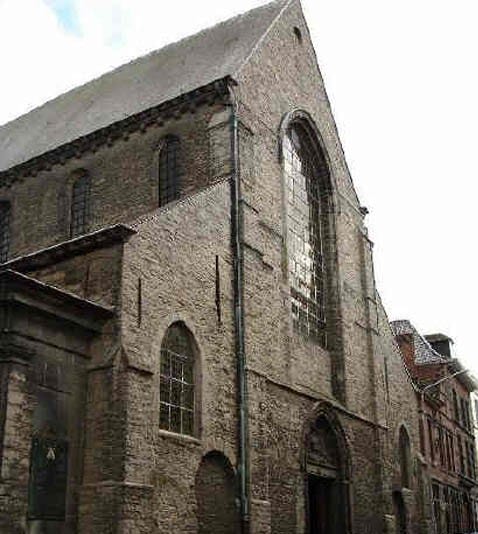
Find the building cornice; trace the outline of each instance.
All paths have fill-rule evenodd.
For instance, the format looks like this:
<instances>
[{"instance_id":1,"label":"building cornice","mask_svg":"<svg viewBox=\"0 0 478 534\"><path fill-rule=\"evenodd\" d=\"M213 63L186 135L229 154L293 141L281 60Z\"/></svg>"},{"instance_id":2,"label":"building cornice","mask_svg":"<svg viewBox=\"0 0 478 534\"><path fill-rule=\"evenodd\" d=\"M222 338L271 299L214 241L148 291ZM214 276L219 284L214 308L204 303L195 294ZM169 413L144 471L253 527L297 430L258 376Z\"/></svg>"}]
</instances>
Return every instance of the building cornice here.
<instances>
[{"instance_id":1,"label":"building cornice","mask_svg":"<svg viewBox=\"0 0 478 534\"><path fill-rule=\"evenodd\" d=\"M0 172L0 187L9 186L23 177L34 176L42 171L47 171L56 165L64 165L69 159L82 157L85 153L94 152L104 146L111 146L119 140L127 140L130 135L137 132L144 132L153 125L161 126L170 119L177 118L186 113L193 113L200 107L206 105L212 105L216 102L227 102L229 97L227 88L231 80L230 76L214 81L206 85L121 120L57 147L40 155L18 164L6 170Z\"/></svg>"},{"instance_id":2,"label":"building cornice","mask_svg":"<svg viewBox=\"0 0 478 534\"><path fill-rule=\"evenodd\" d=\"M0 271L0 307L4 313L0 314L2 334L2 338L9 333L15 334L16 332L13 320L12 309L27 309L29 314L34 313L55 317L59 320L75 325L92 332L100 332L104 323L115 316L115 309L82 298L70 292L58 288L11 270Z\"/></svg>"},{"instance_id":3,"label":"building cornice","mask_svg":"<svg viewBox=\"0 0 478 534\"><path fill-rule=\"evenodd\" d=\"M135 230L123 224L117 224L61 243L36 251L30 254L12 259L0 265L0 271L11 270L19 272L26 272L42 268L66 259L85 254L93 250L104 248L115 244L124 242L137 232Z\"/></svg>"}]
</instances>

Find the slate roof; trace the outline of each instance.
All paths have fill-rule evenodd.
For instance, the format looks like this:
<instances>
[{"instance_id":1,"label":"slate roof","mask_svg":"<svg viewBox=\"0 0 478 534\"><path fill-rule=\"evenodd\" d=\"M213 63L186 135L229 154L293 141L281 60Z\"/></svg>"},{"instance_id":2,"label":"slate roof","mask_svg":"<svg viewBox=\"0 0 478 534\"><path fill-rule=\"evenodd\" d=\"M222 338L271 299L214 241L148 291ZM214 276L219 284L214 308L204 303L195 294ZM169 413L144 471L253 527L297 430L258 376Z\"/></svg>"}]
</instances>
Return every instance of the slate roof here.
<instances>
[{"instance_id":1,"label":"slate roof","mask_svg":"<svg viewBox=\"0 0 478 534\"><path fill-rule=\"evenodd\" d=\"M413 336L413 341L415 349L415 362L417 365L426 364L435 364L446 363L450 361L434 350L430 344L415 328L408 320L397 320L390 323L394 334L397 335L409 334Z\"/></svg>"},{"instance_id":2,"label":"slate roof","mask_svg":"<svg viewBox=\"0 0 478 534\"><path fill-rule=\"evenodd\" d=\"M278 0L228 20L135 60L99 77L56 98L26 114L0 127L0 172L26 161L97 130L227 76L233 77L246 61L258 43L286 4L288 0Z\"/></svg>"}]
</instances>

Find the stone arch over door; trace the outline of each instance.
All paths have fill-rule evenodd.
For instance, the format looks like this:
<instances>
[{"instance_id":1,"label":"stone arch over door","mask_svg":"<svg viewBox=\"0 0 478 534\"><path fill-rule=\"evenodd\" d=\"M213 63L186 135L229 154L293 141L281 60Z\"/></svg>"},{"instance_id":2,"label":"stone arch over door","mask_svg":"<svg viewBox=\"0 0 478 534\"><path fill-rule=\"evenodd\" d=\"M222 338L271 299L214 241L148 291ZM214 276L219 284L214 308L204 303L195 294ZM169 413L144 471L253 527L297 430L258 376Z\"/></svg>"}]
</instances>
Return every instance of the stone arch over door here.
<instances>
[{"instance_id":1,"label":"stone arch over door","mask_svg":"<svg viewBox=\"0 0 478 534\"><path fill-rule=\"evenodd\" d=\"M201 461L195 477L195 488L197 511L198 534L238 534L240 530L239 512L236 502L237 491L234 471L230 462L220 451L212 451L204 456Z\"/></svg>"},{"instance_id":2,"label":"stone arch over door","mask_svg":"<svg viewBox=\"0 0 478 534\"><path fill-rule=\"evenodd\" d=\"M348 534L350 530L350 506L349 491L350 475L348 449L343 431L334 413L329 410L318 412L310 424L306 438L305 457L305 471L306 525L308 534Z\"/></svg>"}]
</instances>

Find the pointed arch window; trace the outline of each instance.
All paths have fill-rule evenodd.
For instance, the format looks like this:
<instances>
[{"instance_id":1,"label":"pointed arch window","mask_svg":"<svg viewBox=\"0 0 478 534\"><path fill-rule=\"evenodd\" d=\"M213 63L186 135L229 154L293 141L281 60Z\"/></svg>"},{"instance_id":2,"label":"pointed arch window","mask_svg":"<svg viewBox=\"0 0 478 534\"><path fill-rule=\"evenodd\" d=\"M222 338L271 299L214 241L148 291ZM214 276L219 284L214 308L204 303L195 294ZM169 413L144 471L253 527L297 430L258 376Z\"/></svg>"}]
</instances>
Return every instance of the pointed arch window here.
<instances>
[{"instance_id":1,"label":"pointed arch window","mask_svg":"<svg viewBox=\"0 0 478 534\"><path fill-rule=\"evenodd\" d=\"M293 122L286 131L284 143L284 164L286 177L288 265L292 312L294 328L308 338L314 339L324 346L326 345L326 315L325 311L326 293L326 273L324 251L324 233L326 229L324 222L328 191L329 172L325 159L316 147L311 134L303 122Z\"/></svg>"},{"instance_id":2,"label":"pointed arch window","mask_svg":"<svg viewBox=\"0 0 478 534\"><path fill-rule=\"evenodd\" d=\"M160 428L180 434L193 435L195 426L194 416L196 395L195 390L195 354L193 336L183 323L178 322L169 327L162 342L160 368Z\"/></svg>"},{"instance_id":3,"label":"pointed arch window","mask_svg":"<svg viewBox=\"0 0 478 534\"><path fill-rule=\"evenodd\" d=\"M9 252L10 242L10 222L11 214L10 203L5 201L0 201L0 263L7 261Z\"/></svg>"},{"instance_id":4,"label":"pointed arch window","mask_svg":"<svg viewBox=\"0 0 478 534\"><path fill-rule=\"evenodd\" d=\"M159 206L163 206L170 202L179 198L180 190L180 183L181 145L180 138L171 135L166 137L162 146L159 158Z\"/></svg>"},{"instance_id":5,"label":"pointed arch window","mask_svg":"<svg viewBox=\"0 0 478 534\"><path fill-rule=\"evenodd\" d=\"M73 237L83 234L88 230L89 219L90 215L90 179L88 173L82 173L75 181L72 188L71 207L70 230L70 236Z\"/></svg>"}]
</instances>

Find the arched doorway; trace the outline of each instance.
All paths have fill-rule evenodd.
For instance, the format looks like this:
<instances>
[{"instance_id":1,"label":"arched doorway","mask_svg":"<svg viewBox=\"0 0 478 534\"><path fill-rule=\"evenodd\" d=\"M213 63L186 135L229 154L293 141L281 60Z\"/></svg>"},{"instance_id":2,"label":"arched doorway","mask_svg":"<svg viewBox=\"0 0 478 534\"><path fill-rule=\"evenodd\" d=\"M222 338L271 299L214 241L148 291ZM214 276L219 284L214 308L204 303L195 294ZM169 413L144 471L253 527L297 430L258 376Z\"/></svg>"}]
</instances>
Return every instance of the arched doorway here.
<instances>
[{"instance_id":1,"label":"arched doorway","mask_svg":"<svg viewBox=\"0 0 478 534\"><path fill-rule=\"evenodd\" d=\"M239 515L236 503L236 488L234 471L228 459L221 453L217 451L212 451L202 458L195 480L195 488L197 508L198 534L239 534Z\"/></svg>"},{"instance_id":2,"label":"arched doorway","mask_svg":"<svg viewBox=\"0 0 478 534\"><path fill-rule=\"evenodd\" d=\"M306 459L307 509L307 518L308 534L343 534L347 533L348 515L348 490L346 477L344 445L333 427L325 416L320 416L313 424L308 438Z\"/></svg>"}]
</instances>

